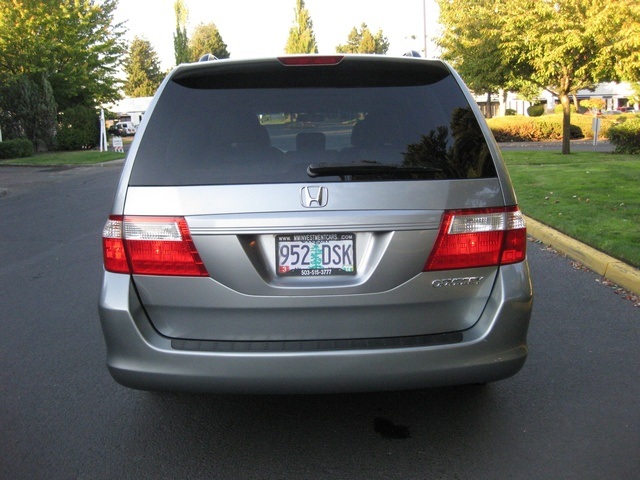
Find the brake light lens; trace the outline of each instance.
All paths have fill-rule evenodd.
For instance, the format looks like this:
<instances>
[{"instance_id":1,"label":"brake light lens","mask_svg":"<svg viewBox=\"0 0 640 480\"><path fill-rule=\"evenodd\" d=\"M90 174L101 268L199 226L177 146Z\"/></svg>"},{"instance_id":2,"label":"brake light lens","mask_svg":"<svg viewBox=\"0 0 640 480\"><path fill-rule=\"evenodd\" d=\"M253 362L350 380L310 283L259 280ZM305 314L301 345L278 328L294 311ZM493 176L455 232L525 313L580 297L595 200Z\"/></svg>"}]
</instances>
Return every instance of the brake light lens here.
<instances>
[{"instance_id":1,"label":"brake light lens","mask_svg":"<svg viewBox=\"0 0 640 480\"><path fill-rule=\"evenodd\" d=\"M111 215L103 230L103 255L105 270L116 273L171 276L208 276L208 273L195 247L185 219L181 217L144 217Z\"/></svg>"},{"instance_id":2,"label":"brake light lens","mask_svg":"<svg viewBox=\"0 0 640 480\"><path fill-rule=\"evenodd\" d=\"M302 55L300 56L283 56L278 58L281 64L288 66L302 66L333 65L337 65L343 60L344 56L342 55Z\"/></svg>"},{"instance_id":3,"label":"brake light lens","mask_svg":"<svg viewBox=\"0 0 640 480\"><path fill-rule=\"evenodd\" d=\"M523 215L517 207L446 211L443 216L440 229L430 256L425 265L423 271L447 270L511 264L524 261L526 254L526 230Z\"/></svg>"}]
</instances>

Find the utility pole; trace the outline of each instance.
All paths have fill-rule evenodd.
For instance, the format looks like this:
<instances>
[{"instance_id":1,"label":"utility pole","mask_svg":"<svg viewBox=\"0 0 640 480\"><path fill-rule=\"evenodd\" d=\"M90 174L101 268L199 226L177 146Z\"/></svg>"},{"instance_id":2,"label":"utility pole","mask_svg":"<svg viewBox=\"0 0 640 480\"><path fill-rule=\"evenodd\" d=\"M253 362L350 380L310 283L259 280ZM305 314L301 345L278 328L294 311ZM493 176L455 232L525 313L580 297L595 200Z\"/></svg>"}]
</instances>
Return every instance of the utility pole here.
<instances>
[{"instance_id":1,"label":"utility pole","mask_svg":"<svg viewBox=\"0 0 640 480\"><path fill-rule=\"evenodd\" d=\"M426 0L423 0L423 23L424 43L424 58L427 58L427 37L426 16Z\"/></svg>"}]
</instances>

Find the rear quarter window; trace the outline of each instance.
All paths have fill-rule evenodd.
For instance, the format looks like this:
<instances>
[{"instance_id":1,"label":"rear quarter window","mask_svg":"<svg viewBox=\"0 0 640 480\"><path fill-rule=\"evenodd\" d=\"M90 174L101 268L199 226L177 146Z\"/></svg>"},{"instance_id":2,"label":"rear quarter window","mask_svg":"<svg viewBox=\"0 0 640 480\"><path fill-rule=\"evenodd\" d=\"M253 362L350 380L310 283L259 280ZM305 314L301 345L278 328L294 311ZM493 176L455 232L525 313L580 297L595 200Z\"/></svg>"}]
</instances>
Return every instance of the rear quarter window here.
<instances>
[{"instance_id":1,"label":"rear quarter window","mask_svg":"<svg viewBox=\"0 0 640 480\"><path fill-rule=\"evenodd\" d=\"M177 185L323 182L332 181L391 181L484 178L497 176L485 138L474 114L456 80L442 64L423 61L354 61L346 59L338 66L288 67L276 62L217 63L179 69L166 84L150 117L135 158L130 181L132 185Z\"/></svg>"}]
</instances>

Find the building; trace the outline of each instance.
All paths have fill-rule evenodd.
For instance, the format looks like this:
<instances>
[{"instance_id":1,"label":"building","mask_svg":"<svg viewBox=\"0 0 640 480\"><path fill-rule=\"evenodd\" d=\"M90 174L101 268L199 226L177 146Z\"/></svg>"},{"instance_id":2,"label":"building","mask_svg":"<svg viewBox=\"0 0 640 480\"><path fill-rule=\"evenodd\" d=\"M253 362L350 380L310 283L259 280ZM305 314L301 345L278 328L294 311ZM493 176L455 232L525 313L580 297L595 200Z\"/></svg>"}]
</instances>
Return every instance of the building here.
<instances>
[{"instance_id":1,"label":"building","mask_svg":"<svg viewBox=\"0 0 640 480\"><path fill-rule=\"evenodd\" d=\"M629 83L625 83L608 82L598 84L594 90L579 90L576 96L578 101L591 98L603 98L606 102L605 110L614 110L631 108L640 109L640 105L636 103L634 107L630 100L633 95L633 89ZM490 106L491 110L491 116L498 116L507 109L512 110L521 115L527 115L527 109L532 103L526 100L521 99L518 95L512 92L506 92L506 95L495 94L491 96ZM552 110L559 102L558 98L554 96L548 91L543 91L538 98L536 103L542 103L548 105L548 110ZM487 117L487 94L475 96L476 101L485 115ZM500 108L504 105L504 111Z\"/></svg>"},{"instance_id":2,"label":"building","mask_svg":"<svg viewBox=\"0 0 640 480\"><path fill-rule=\"evenodd\" d=\"M104 106L105 109L118 115L118 122L129 122L137 127L148 108L153 97L139 97L135 98L125 98L114 103Z\"/></svg>"}]
</instances>

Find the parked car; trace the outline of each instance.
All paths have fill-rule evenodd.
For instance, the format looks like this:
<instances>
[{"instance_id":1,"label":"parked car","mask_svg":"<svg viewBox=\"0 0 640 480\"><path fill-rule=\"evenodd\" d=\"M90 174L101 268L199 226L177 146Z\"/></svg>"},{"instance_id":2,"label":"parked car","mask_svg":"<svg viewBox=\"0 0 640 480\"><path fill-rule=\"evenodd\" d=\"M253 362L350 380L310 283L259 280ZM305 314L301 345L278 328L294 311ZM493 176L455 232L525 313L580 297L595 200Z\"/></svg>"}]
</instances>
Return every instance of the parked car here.
<instances>
[{"instance_id":1,"label":"parked car","mask_svg":"<svg viewBox=\"0 0 640 480\"><path fill-rule=\"evenodd\" d=\"M120 122L115 125L117 129L118 129L122 132L122 136L130 136L135 134L137 129L135 125L131 122Z\"/></svg>"},{"instance_id":2,"label":"parked car","mask_svg":"<svg viewBox=\"0 0 640 480\"><path fill-rule=\"evenodd\" d=\"M443 385L493 382L519 372L527 355L526 337L532 306L532 289L527 259L525 226L501 154L470 93L454 70L444 62L405 57L304 55L252 60L217 60L179 66L168 75L154 99L131 146L103 234L104 271L99 306L110 374L121 384L138 389L246 393L336 392L409 389Z\"/></svg>"},{"instance_id":3,"label":"parked car","mask_svg":"<svg viewBox=\"0 0 640 480\"><path fill-rule=\"evenodd\" d=\"M107 132L109 135L118 136L123 136L123 132L122 128L118 127L119 126L115 124L108 127Z\"/></svg>"}]
</instances>

